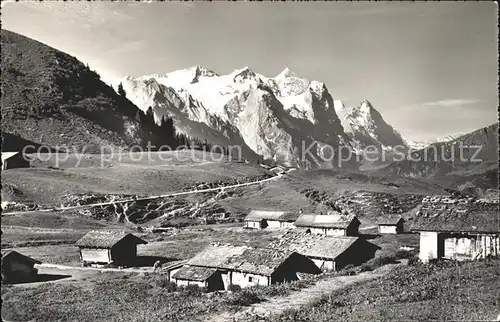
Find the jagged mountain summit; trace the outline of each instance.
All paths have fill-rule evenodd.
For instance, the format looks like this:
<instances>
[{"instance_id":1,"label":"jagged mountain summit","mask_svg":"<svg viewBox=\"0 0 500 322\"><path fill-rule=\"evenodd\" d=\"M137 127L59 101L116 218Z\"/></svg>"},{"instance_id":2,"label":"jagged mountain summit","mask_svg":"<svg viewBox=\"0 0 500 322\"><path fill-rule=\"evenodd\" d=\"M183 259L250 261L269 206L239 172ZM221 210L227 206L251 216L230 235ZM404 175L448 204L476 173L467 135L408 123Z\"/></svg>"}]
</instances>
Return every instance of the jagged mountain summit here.
<instances>
[{"instance_id":1,"label":"jagged mountain summit","mask_svg":"<svg viewBox=\"0 0 500 322\"><path fill-rule=\"evenodd\" d=\"M348 122L358 121L361 125L349 124L354 131L346 131L338 115L338 105L324 83L300 77L287 67L275 77L267 77L254 71L247 66L225 75L220 75L215 72L200 66L195 66L169 73L137 77L125 77L122 82L128 98L143 110L152 107L158 120L164 115L174 117L177 130L199 137L206 137L215 144L243 145L245 151L288 164L299 166L315 166L331 165L332 161L322 162L332 158L325 155L325 144L333 147L336 153L359 154L364 145L371 144L386 147L404 143L399 134L383 120L379 112L367 101L352 113L346 115ZM362 141L361 146L353 141Z\"/></svg>"}]
</instances>

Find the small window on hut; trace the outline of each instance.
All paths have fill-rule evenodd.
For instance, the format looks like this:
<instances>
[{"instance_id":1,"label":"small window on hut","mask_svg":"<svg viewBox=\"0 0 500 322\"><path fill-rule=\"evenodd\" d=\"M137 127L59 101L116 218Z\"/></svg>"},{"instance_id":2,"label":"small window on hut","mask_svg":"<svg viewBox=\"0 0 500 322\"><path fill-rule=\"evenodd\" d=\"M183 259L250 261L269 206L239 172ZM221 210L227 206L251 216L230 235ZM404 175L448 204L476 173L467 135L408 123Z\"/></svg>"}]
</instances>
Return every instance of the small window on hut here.
<instances>
[{"instance_id":1,"label":"small window on hut","mask_svg":"<svg viewBox=\"0 0 500 322\"><path fill-rule=\"evenodd\" d=\"M253 277L248 277L248 281L251 282L253 282Z\"/></svg>"}]
</instances>

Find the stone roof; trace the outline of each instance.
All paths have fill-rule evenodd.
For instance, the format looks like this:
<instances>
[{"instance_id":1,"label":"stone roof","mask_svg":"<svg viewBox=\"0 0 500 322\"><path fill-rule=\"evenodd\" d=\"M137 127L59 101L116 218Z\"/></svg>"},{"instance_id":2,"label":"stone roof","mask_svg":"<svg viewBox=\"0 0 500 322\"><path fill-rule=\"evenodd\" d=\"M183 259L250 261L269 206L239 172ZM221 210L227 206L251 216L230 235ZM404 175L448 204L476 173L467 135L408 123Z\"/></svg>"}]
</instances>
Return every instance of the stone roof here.
<instances>
[{"instance_id":1,"label":"stone roof","mask_svg":"<svg viewBox=\"0 0 500 322\"><path fill-rule=\"evenodd\" d=\"M298 217L294 224L298 227L307 227L330 228L338 228L345 229L354 221L358 221L355 215L348 215L337 213L325 215L307 214L303 214Z\"/></svg>"},{"instance_id":2,"label":"stone roof","mask_svg":"<svg viewBox=\"0 0 500 322\"><path fill-rule=\"evenodd\" d=\"M269 276L294 253L290 251L284 251L280 249L256 248L250 248L245 250L242 254L229 258L227 262L225 263L226 267L232 269L244 272L252 273Z\"/></svg>"},{"instance_id":3,"label":"stone roof","mask_svg":"<svg viewBox=\"0 0 500 322\"><path fill-rule=\"evenodd\" d=\"M82 247L95 248L110 248L122 240L126 238L132 239L136 244L147 244L147 242L140 238L139 238L132 234L124 231L117 231L97 230L93 230L95 231L90 231L79 240L76 242L76 246Z\"/></svg>"},{"instance_id":4,"label":"stone roof","mask_svg":"<svg viewBox=\"0 0 500 322\"><path fill-rule=\"evenodd\" d=\"M221 246L214 245L208 247L204 250L188 261L187 265L233 270L263 275L271 275L286 259L292 255L292 252L285 252L280 249L258 248L253 248L245 246L231 246L227 245Z\"/></svg>"},{"instance_id":5,"label":"stone roof","mask_svg":"<svg viewBox=\"0 0 500 322\"><path fill-rule=\"evenodd\" d=\"M17 260L31 264L41 264L41 261L31 258L20 253L16 251L11 250L2 254L1 258L2 262L2 263L7 260Z\"/></svg>"},{"instance_id":6,"label":"stone roof","mask_svg":"<svg viewBox=\"0 0 500 322\"><path fill-rule=\"evenodd\" d=\"M184 266L171 276L173 279L177 279L195 281L205 281L211 277L211 276L217 272L216 268L203 267L195 266Z\"/></svg>"},{"instance_id":7,"label":"stone roof","mask_svg":"<svg viewBox=\"0 0 500 322\"><path fill-rule=\"evenodd\" d=\"M271 243L268 247L278 249L284 252L289 252L293 251L305 256L326 259L335 259L360 240L358 237L330 236L319 235L301 232L287 232Z\"/></svg>"},{"instance_id":8,"label":"stone roof","mask_svg":"<svg viewBox=\"0 0 500 322\"><path fill-rule=\"evenodd\" d=\"M218 245L211 245L199 253L189 260L188 260L187 264L193 266L216 267L223 267L225 262L231 257L241 254L249 247L245 246Z\"/></svg>"},{"instance_id":9,"label":"stone roof","mask_svg":"<svg viewBox=\"0 0 500 322\"><path fill-rule=\"evenodd\" d=\"M257 210L253 210L246 216L245 221L254 221L269 220L280 221L293 222L300 216L296 213L287 211L277 211Z\"/></svg>"},{"instance_id":10,"label":"stone roof","mask_svg":"<svg viewBox=\"0 0 500 322\"><path fill-rule=\"evenodd\" d=\"M467 232L500 233L500 216L499 205L494 203L487 203L474 201L468 203L462 202L457 204L441 203L429 203L422 206L418 215L409 229L413 231L434 231L457 232Z\"/></svg>"}]
</instances>

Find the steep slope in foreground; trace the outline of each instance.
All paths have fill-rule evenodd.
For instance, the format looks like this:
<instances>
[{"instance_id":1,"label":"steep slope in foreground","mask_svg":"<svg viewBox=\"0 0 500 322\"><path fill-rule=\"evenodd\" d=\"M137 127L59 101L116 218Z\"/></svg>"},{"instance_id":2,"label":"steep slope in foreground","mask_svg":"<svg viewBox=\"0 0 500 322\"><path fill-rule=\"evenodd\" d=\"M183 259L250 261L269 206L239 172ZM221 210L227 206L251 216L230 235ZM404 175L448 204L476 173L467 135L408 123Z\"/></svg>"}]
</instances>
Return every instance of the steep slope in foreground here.
<instances>
[{"instance_id":1,"label":"steep slope in foreground","mask_svg":"<svg viewBox=\"0 0 500 322\"><path fill-rule=\"evenodd\" d=\"M101 148L122 148L139 143L144 144L153 139L151 133L159 128L152 122L135 120L139 109L128 100L120 96L109 86L102 82L97 74L73 57L39 42L7 30L1 30L1 45L2 95L1 99L2 131L8 133L5 139L16 138L15 142L6 142L13 148L22 149L22 142L32 142L53 147L65 145L80 150L85 147L87 152L99 152Z\"/></svg>"},{"instance_id":2,"label":"steep slope in foreground","mask_svg":"<svg viewBox=\"0 0 500 322\"><path fill-rule=\"evenodd\" d=\"M390 174L408 177L425 178L433 178L452 185L457 185L476 186L483 189L492 188L497 188L498 182L498 122L489 126L459 137L451 141L432 144L426 148L412 153L411 159L394 162L387 167L378 171L383 174Z\"/></svg>"}]
</instances>

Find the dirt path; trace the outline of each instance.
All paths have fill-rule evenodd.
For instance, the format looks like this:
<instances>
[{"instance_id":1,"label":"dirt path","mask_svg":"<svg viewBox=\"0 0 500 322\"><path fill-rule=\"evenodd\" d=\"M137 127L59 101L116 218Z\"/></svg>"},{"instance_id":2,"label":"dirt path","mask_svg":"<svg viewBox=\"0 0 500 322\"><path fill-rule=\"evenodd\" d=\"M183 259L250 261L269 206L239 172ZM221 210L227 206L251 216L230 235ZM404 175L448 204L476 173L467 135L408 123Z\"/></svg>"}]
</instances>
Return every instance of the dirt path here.
<instances>
[{"instance_id":1,"label":"dirt path","mask_svg":"<svg viewBox=\"0 0 500 322\"><path fill-rule=\"evenodd\" d=\"M356 283L369 281L384 276L391 270L398 266L405 265L406 261L400 263L387 265L370 272L364 272L354 276L338 276L318 281L317 283L312 286L293 293L287 296L270 298L269 300L251 305L250 307L233 315L227 312L223 312L219 314L213 315L204 320L210 322L223 322L246 321L252 320L252 318L260 320L264 320L268 317L278 315L288 309L298 308L319 299L323 296Z\"/></svg>"},{"instance_id":2,"label":"dirt path","mask_svg":"<svg viewBox=\"0 0 500 322\"><path fill-rule=\"evenodd\" d=\"M10 216L24 214L44 212L61 211L67 210L80 209L103 206L130 202L139 201L158 199L168 197L188 195L192 194L203 193L236 188L247 186L260 184L276 180L282 177L284 175L280 174L266 179L250 182L237 184L235 185L224 186L213 188L172 193L162 195L145 197L146 198L129 199L112 201L99 203L76 206L62 207L58 207L47 209L40 209L32 211L10 212L6 213L2 212L2 216Z\"/></svg>"},{"instance_id":3,"label":"dirt path","mask_svg":"<svg viewBox=\"0 0 500 322\"><path fill-rule=\"evenodd\" d=\"M153 272L153 267L131 268L121 268L123 269L115 268L105 268L83 267L71 266L55 264L42 263L42 264L35 265L36 268L51 268L61 270L84 270L95 271L108 272L112 271L119 272Z\"/></svg>"}]
</instances>

